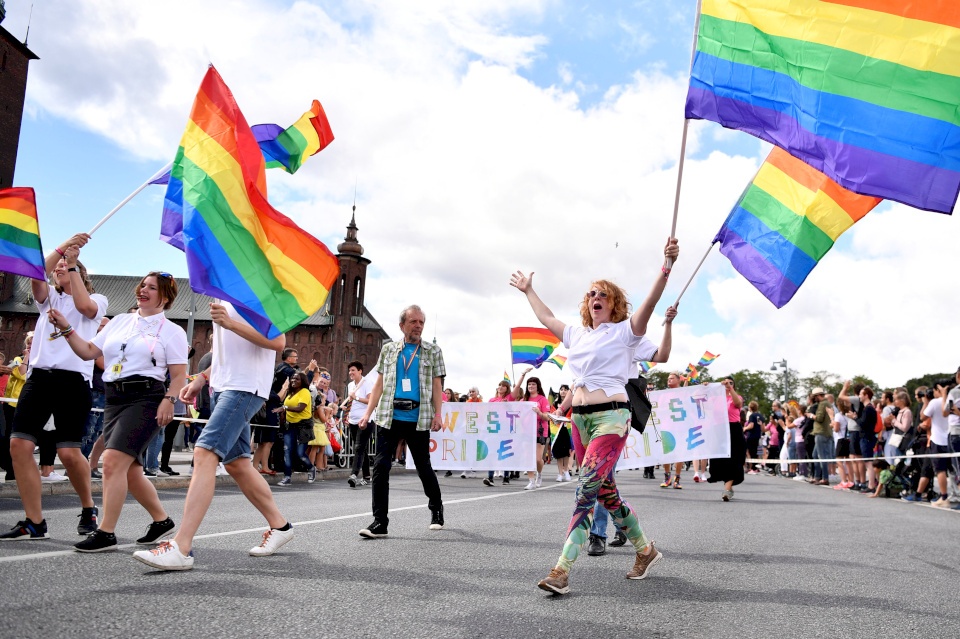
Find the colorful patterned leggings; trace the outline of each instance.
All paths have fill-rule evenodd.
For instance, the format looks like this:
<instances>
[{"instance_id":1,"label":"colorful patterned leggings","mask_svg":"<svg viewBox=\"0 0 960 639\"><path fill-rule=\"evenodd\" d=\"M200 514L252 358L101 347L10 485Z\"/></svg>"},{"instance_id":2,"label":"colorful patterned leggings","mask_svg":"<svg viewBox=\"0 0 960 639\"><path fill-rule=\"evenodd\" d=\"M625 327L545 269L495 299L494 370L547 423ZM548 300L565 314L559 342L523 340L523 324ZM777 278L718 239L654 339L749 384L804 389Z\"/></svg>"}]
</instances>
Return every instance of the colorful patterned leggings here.
<instances>
[{"instance_id":1,"label":"colorful patterned leggings","mask_svg":"<svg viewBox=\"0 0 960 639\"><path fill-rule=\"evenodd\" d=\"M568 572L579 555L583 544L587 541L592 524L594 508L598 499L602 502L613 518L617 527L622 530L638 552L642 551L648 544L635 512L626 501L622 501L615 482L615 466L625 445L629 429L629 410L620 410L574 415L573 439L578 459L581 460L580 477L576 493L576 503L564 546L556 566Z\"/></svg>"}]
</instances>

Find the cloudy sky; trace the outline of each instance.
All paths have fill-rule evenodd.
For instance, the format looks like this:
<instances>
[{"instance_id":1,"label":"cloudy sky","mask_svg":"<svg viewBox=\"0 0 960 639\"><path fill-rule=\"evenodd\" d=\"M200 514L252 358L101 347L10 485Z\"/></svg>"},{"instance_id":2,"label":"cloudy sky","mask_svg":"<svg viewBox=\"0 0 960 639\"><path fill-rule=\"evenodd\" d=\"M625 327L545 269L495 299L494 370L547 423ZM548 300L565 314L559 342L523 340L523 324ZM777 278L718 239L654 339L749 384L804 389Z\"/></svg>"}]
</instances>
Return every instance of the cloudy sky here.
<instances>
[{"instance_id":1,"label":"cloudy sky","mask_svg":"<svg viewBox=\"0 0 960 639\"><path fill-rule=\"evenodd\" d=\"M31 64L16 183L36 187L45 246L90 227L173 156L206 65L215 64L251 123L272 122L287 126L319 98L337 139L293 176L269 172L271 203L332 248L342 240L356 189L359 238L371 260L365 304L395 338L397 311L412 302L427 310L427 335L443 346L451 385L460 390L476 384L488 396L509 365L508 328L537 324L523 296L506 284L512 270L534 271L537 291L560 318L577 323L577 303L592 279L613 278L639 303L659 271L662 247L670 230L696 1L432 0L387 1L169 0L162 3L48 0L34 5L29 45L41 58ZM745 368L766 370L783 357L803 375L822 369L846 376L863 373L888 386L927 372L954 370L960 360L955 344L957 219L885 203L844 235L786 307L777 311L714 250L681 303L670 367L681 368L707 350L720 354L714 374ZM682 254L657 315L675 298L769 148L747 135L696 121L690 125L678 228ZM157 268L187 276L183 254L158 241L163 188L151 186L100 230L82 257L93 272L135 275ZM4 28L23 38L30 2L8 0ZM549 364L540 371L546 386L569 380ZM660 340L660 319L654 319L650 337Z\"/></svg>"}]
</instances>

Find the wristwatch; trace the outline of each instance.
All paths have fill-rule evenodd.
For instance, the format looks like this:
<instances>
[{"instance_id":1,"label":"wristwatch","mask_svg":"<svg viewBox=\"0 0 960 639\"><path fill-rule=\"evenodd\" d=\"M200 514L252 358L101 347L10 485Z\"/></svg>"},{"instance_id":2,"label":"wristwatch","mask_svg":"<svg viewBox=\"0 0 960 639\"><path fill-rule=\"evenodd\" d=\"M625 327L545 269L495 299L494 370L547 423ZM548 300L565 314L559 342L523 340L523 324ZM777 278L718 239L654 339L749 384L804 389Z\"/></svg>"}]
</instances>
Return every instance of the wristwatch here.
<instances>
[{"instance_id":1,"label":"wristwatch","mask_svg":"<svg viewBox=\"0 0 960 639\"><path fill-rule=\"evenodd\" d=\"M66 269L68 273L69 272L79 272L77 267L70 267Z\"/></svg>"},{"instance_id":2,"label":"wristwatch","mask_svg":"<svg viewBox=\"0 0 960 639\"><path fill-rule=\"evenodd\" d=\"M176 404L177 399L173 396L165 396L164 399L169 400L172 404Z\"/></svg>"}]
</instances>

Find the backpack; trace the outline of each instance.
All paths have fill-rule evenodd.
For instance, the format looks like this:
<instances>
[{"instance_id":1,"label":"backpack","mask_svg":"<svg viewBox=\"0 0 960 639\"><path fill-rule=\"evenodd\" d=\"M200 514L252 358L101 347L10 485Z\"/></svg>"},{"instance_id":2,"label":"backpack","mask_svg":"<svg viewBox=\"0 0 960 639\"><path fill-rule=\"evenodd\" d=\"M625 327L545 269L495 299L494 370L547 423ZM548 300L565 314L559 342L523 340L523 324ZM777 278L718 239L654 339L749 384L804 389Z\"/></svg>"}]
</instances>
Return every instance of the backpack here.
<instances>
[{"instance_id":1,"label":"backpack","mask_svg":"<svg viewBox=\"0 0 960 639\"><path fill-rule=\"evenodd\" d=\"M629 399L631 416L631 426L642 434L649 419L652 412L652 405L646 394L646 389L647 381L642 375L636 378L628 379L625 389Z\"/></svg>"}]
</instances>

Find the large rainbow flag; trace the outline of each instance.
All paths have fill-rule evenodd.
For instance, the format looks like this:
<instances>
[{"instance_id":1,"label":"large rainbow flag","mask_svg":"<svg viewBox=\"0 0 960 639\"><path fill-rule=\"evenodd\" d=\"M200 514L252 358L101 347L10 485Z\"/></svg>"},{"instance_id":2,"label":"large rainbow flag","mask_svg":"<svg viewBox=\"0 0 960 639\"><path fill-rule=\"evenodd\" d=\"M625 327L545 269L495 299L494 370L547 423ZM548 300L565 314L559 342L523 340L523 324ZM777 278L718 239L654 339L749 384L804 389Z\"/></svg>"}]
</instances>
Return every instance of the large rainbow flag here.
<instances>
[{"instance_id":1,"label":"large rainbow flag","mask_svg":"<svg viewBox=\"0 0 960 639\"><path fill-rule=\"evenodd\" d=\"M857 193L895 200L918 208L951 213L960 191L960 1L948 0L703 0L694 62L686 104L687 118L712 120L728 128L741 130L777 145Z\"/></svg>"},{"instance_id":2,"label":"large rainbow flag","mask_svg":"<svg viewBox=\"0 0 960 639\"><path fill-rule=\"evenodd\" d=\"M550 357L556 347L560 344L561 340L557 338L546 328L517 327L511 329L512 364L527 364L538 367Z\"/></svg>"},{"instance_id":3,"label":"large rainbow flag","mask_svg":"<svg viewBox=\"0 0 960 639\"><path fill-rule=\"evenodd\" d=\"M841 187L824 175L779 148L774 148L722 226L714 241L721 243L721 252L730 260L732 265L778 308L786 304L839 236L878 204L880 199L856 194Z\"/></svg>"},{"instance_id":4,"label":"large rainbow flag","mask_svg":"<svg viewBox=\"0 0 960 639\"><path fill-rule=\"evenodd\" d=\"M191 287L198 292L233 303L242 316L264 335L271 338L289 330L321 308L339 272L337 259L325 246L271 206L266 199L265 160L253 134L227 86L211 64L201 84L172 169L165 208L179 208L183 215L183 243L187 258Z\"/></svg>"},{"instance_id":5,"label":"large rainbow flag","mask_svg":"<svg viewBox=\"0 0 960 639\"><path fill-rule=\"evenodd\" d=\"M39 233L39 229L34 190L29 187L14 187L0 190L0 270L40 280L46 280L45 263Z\"/></svg>"}]
</instances>

